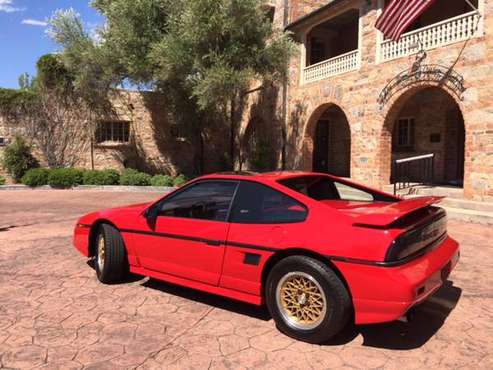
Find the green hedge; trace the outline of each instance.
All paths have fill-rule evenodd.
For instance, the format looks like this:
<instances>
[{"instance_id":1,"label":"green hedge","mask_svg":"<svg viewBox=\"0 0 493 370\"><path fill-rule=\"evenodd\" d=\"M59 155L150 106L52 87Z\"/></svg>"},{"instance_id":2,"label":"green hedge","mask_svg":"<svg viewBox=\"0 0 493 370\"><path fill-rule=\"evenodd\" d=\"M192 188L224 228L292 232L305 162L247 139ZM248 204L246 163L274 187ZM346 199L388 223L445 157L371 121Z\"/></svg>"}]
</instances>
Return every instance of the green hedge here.
<instances>
[{"instance_id":1,"label":"green hedge","mask_svg":"<svg viewBox=\"0 0 493 370\"><path fill-rule=\"evenodd\" d=\"M158 175L152 176L134 169L125 169L121 175L117 171L112 169L100 170L83 170L72 168L48 169L50 168L35 168L27 171L22 178L22 183L28 186L33 187L48 185L59 188L68 188L80 185L96 185L100 186L109 185L142 186L171 187L177 187L181 186L189 180L184 175L180 175L174 178L168 175ZM0 176L0 185L4 184L6 180Z\"/></svg>"},{"instance_id":2,"label":"green hedge","mask_svg":"<svg viewBox=\"0 0 493 370\"><path fill-rule=\"evenodd\" d=\"M13 143L11 144L5 149L3 157L2 164L7 173L10 175L15 182L20 182L25 173L30 169L39 167L39 163L34 157L31 152L31 148L21 137L16 137Z\"/></svg>"},{"instance_id":3,"label":"green hedge","mask_svg":"<svg viewBox=\"0 0 493 370\"><path fill-rule=\"evenodd\" d=\"M122 174L120 178L120 185L133 186L150 186L152 177L149 175L138 171L134 169L125 169Z\"/></svg>"},{"instance_id":4,"label":"green hedge","mask_svg":"<svg viewBox=\"0 0 493 370\"><path fill-rule=\"evenodd\" d=\"M151 184L152 186L161 187L170 187L174 186L174 182L172 177L167 175L154 175L151 180Z\"/></svg>"},{"instance_id":5,"label":"green hedge","mask_svg":"<svg viewBox=\"0 0 493 370\"><path fill-rule=\"evenodd\" d=\"M5 185L6 181L6 179L2 176L0 176L0 185Z\"/></svg>"},{"instance_id":6,"label":"green hedge","mask_svg":"<svg viewBox=\"0 0 493 370\"><path fill-rule=\"evenodd\" d=\"M81 185L83 182L84 171L78 169L70 168L60 168L58 169L51 170L48 179L48 184L53 187L66 188Z\"/></svg>"},{"instance_id":7,"label":"green hedge","mask_svg":"<svg viewBox=\"0 0 493 370\"><path fill-rule=\"evenodd\" d=\"M186 183L188 180L185 175L180 174L173 180L173 184L175 187L179 187Z\"/></svg>"},{"instance_id":8,"label":"green hedge","mask_svg":"<svg viewBox=\"0 0 493 370\"><path fill-rule=\"evenodd\" d=\"M118 171L110 169L100 171L96 170L89 170L84 172L83 181L83 185L118 185L120 181L120 175Z\"/></svg>"},{"instance_id":9,"label":"green hedge","mask_svg":"<svg viewBox=\"0 0 493 370\"><path fill-rule=\"evenodd\" d=\"M48 181L51 170L46 168L37 168L27 171L25 174L22 178L22 183L31 187L43 186L48 184Z\"/></svg>"}]
</instances>

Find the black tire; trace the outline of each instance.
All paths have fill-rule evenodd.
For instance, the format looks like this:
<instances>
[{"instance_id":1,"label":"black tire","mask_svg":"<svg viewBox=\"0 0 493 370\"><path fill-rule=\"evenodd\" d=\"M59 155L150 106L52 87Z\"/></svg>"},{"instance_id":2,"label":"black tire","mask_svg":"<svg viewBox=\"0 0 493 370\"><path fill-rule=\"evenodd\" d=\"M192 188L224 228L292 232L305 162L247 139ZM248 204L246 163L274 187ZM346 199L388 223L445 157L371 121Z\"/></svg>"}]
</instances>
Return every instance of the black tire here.
<instances>
[{"instance_id":1,"label":"black tire","mask_svg":"<svg viewBox=\"0 0 493 370\"><path fill-rule=\"evenodd\" d=\"M319 344L326 342L340 332L346 325L351 317L352 309L351 299L347 290L343 283L333 270L323 263L313 258L298 255L284 258L273 267L268 276L266 288L266 300L268 308L279 330L293 338L310 343ZM316 308L319 312L317 319L307 323L299 320L299 316L291 315L293 309L296 310L303 305L310 306L310 302L315 299L311 297L311 290L304 294L300 290L292 296L296 298L297 304L287 303L290 307L284 306L286 301L281 297L286 297L293 288L281 289L289 279L298 279L300 276L312 282L315 290L325 303L325 309Z\"/></svg>"},{"instance_id":2,"label":"black tire","mask_svg":"<svg viewBox=\"0 0 493 370\"><path fill-rule=\"evenodd\" d=\"M120 233L115 227L107 224L101 224L95 242L95 268L97 276L100 282L107 284L118 282L124 279L128 273L128 262L124 242ZM104 257L101 259L100 248L101 238L104 245Z\"/></svg>"}]
</instances>

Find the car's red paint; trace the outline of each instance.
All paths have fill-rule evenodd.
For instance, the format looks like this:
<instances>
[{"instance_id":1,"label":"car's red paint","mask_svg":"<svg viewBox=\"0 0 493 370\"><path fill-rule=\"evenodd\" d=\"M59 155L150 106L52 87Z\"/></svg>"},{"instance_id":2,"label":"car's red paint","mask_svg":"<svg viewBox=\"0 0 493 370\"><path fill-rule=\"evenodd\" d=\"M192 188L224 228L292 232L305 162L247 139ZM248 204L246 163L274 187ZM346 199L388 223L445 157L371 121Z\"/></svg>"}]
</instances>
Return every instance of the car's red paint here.
<instances>
[{"instance_id":1,"label":"car's red paint","mask_svg":"<svg viewBox=\"0 0 493 370\"><path fill-rule=\"evenodd\" d=\"M376 323L398 319L410 308L428 297L442 285L444 271L453 269L459 259L459 245L448 236L431 251L406 263L393 266L382 266L389 248L398 236L409 230L409 225L405 226L391 223L441 200L431 197L404 201L373 189L328 175L298 172L279 172L248 176L217 174L200 177L185 186L201 181L218 180L254 181L268 186L295 199L307 208L308 216L304 222L280 224L246 224L168 217L158 217L155 225L150 226L144 212L155 203L149 203L92 213L82 217L75 228L74 245L86 257L91 256L91 236L99 222L110 223L120 230L126 245L131 272L140 274L259 305L264 302L262 281L264 269L270 266L270 260L281 254L304 253L319 256L339 272L348 288L353 301L356 323ZM394 203L333 200L318 201L283 185L278 181L308 176L325 176L338 182L390 198ZM246 253L254 253L259 259L258 264L245 264ZM210 241L220 241L220 245L216 245ZM169 198L173 193L157 201ZM186 237L177 239L176 235Z\"/></svg>"}]
</instances>

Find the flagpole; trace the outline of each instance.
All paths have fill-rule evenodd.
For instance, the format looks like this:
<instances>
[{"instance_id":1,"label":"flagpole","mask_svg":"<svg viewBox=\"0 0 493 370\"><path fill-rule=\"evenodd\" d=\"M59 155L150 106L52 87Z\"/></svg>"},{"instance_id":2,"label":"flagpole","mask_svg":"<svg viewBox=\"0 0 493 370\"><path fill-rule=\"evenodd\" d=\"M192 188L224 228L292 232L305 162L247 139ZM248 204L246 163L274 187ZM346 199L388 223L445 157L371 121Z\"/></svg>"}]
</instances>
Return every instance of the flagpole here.
<instances>
[{"instance_id":1,"label":"flagpole","mask_svg":"<svg viewBox=\"0 0 493 370\"><path fill-rule=\"evenodd\" d=\"M465 0L466 3L473 9L478 12L479 12L478 8L475 7L470 1L471 0Z\"/></svg>"}]
</instances>

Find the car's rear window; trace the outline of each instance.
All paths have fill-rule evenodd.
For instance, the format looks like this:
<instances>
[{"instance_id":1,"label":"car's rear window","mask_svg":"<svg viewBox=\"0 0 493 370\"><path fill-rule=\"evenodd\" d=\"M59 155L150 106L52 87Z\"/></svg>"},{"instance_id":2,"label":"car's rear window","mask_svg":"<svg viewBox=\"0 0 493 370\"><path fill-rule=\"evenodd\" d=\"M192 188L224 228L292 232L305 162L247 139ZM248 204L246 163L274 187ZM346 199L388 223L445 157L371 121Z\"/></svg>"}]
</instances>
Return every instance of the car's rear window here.
<instances>
[{"instance_id":1,"label":"car's rear window","mask_svg":"<svg viewBox=\"0 0 493 370\"><path fill-rule=\"evenodd\" d=\"M339 200L361 202L366 202L381 201L388 202L395 201L390 196L388 197L377 192L368 191L368 190L337 181L325 176L303 176L279 181L279 183L293 190L303 194L313 199L318 201Z\"/></svg>"}]
</instances>

